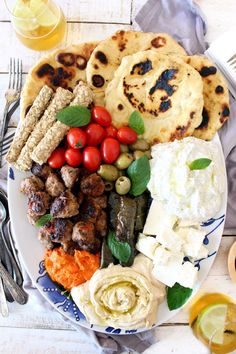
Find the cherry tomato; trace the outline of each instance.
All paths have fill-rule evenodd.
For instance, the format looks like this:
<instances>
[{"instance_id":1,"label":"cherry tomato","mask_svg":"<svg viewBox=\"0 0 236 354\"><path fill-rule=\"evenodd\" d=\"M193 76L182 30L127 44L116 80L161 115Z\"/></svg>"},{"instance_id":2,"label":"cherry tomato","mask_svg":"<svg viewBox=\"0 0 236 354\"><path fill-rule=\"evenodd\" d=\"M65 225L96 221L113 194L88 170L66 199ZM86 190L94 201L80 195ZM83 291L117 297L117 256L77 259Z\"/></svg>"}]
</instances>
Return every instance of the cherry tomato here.
<instances>
[{"instance_id":1,"label":"cherry tomato","mask_svg":"<svg viewBox=\"0 0 236 354\"><path fill-rule=\"evenodd\" d=\"M75 149L79 149L85 146L86 144L87 137L85 132L82 129L75 127L72 128L71 127L67 135L67 141L70 147L74 148Z\"/></svg>"},{"instance_id":2,"label":"cherry tomato","mask_svg":"<svg viewBox=\"0 0 236 354\"><path fill-rule=\"evenodd\" d=\"M99 150L98 149L98 148L91 146L87 146L83 151L83 161L84 167L93 172L97 171L100 166L101 162L101 155Z\"/></svg>"},{"instance_id":3,"label":"cherry tomato","mask_svg":"<svg viewBox=\"0 0 236 354\"><path fill-rule=\"evenodd\" d=\"M94 123L90 123L87 127L86 131L87 137L87 145L90 146L96 146L100 144L104 138L106 134L105 131L105 129L98 124Z\"/></svg>"},{"instance_id":4,"label":"cherry tomato","mask_svg":"<svg viewBox=\"0 0 236 354\"><path fill-rule=\"evenodd\" d=\"M135 142L136 142L137 138L137 134L132 128L128 127L123 127L119 129L118 130L117 135L117 139L118 139L120 143L125 144L131 144Z\"/></svg>"},{"instance_id":5,"label":"cherry tomato","mask_svg":"<svg viewBox=\"0 0 236 354\"><path fill-rule=\"evenodd\" d=\"M65 150L62 148L56 148L52 153L48 159L48 163L50 167L55 168L60 168L64 165L66 160L65 159Z\"/></svg>"},{"instance_id":6,"label":"cherry tomato","mask_svg":"<svg viewBox=\"0 0 236 354\"><path fill-rule=\"evenodd\" d=\"M101 145L101 153L103 161L109 164L110 164L114 163L117 159L120 153L120 145L118 141L113 138L107 137L109 138L105 138Z\"/></svg>"},{"instance_id":7,"label":"cherry tomato","mask_svg":"<svg viewBox=\"0 0 236 354\"><path fill-rule=\"evenodd\" d=\"M97 123L104 127L107 127L111 125L112 119L112 118L110 114L104 107L100 106L96 106L92 109L91 114L92 120Z\"/></svg>"},{"instance_id":8,"label":"cherry tomato","mask_svg":"<svg viewBox=\"0 0 236 354\"><path fill-rule=\"evenodd\" d=\"M106 132L106 137L118 138L117 137L117 129L113 126L112 125L110 126L105 128Z\"/></svg>"},{"instance_id":9,"label":"cherry tomato","mask_svg":"<svg viewBox=\"0 0 236 354\"><path fill-rule=\"evenodd\" d=\"M83 159L82 154L78 149L68 148L65 153L65 157L66 161L70 166L75 167L79 166L82 162Z\"/></svg>"}]
</instances>

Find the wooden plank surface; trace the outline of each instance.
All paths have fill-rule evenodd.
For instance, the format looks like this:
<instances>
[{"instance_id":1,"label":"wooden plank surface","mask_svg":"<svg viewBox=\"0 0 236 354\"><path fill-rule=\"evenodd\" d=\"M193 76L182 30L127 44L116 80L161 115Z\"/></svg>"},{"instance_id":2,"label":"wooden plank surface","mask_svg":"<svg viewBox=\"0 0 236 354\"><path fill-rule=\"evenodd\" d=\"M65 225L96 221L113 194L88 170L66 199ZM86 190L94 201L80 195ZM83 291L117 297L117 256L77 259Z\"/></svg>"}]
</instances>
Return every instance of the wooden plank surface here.
<instances>
[{"instance_id":1,"label":"wooden plank surface","mask_svg":"<svg viewBox=\"0 0 236 354\"><path fill-rule=\"evenodd\" d=\"M132 0L108 0L76 0L72 1L68 0L54 0L60 6L66 17L68 21L98 23L109 23L130 24L131 20L131 12ZM4 1L1 0L1 4L0 21L10 21L10 14L4 5Z\"/></svg>"}]
</instances>

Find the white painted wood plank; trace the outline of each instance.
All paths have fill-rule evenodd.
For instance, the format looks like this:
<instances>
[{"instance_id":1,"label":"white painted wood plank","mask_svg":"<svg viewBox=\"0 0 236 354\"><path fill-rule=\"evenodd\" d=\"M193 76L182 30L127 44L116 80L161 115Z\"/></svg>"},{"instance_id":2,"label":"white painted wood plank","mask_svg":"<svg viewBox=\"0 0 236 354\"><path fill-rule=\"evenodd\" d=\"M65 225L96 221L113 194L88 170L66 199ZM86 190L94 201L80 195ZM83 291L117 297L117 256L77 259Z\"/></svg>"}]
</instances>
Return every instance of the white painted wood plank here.
<instances>
[{"instance_id":1,"label":"white painted wood plank","mask_svg":"<svg viewBox=\"0 0 236 354\"><path fill-rule=\"evenodd\" d=\"M200 7L205 15L207 19L208 27L208 31L206 36L206 40L210 43L222 34L228 30L235 25L236 1L234 0L224 0L226 1L218 0L194 0Z\"/></svg>"},{"instance_id":2,"label":"white painted wood plank","mask_svg":"<svg viewBox=\"0 0 236 354\"><path fill-rule=\"evenodd\" d=\"M158 341L157 343L153 345L143 352L143 354L168 354L172 353L177 354L209 354L209 350L199 341L197 340L188 326L170 326L166 327L162 327L158 328L156 332L156 336Z\"/></svg>"},{"instance_id":3,"label":"white painted wood plank","mask_svg":"<svg viewBox=\"0 0 236 354\"><path fill-rule=\"evenodd\" d=\"M131 14L131 0L108 0L110 1L104 0L64 0L54 0L60 6L64 13L68 21L87 22L117 23L126 24L130 24ZM4 5L2 0L1 10L0 17L0 21L5 21L10 20L10 15Z\"/></svg>"},{"instance_id":4,"label":"white painted wood plank","mask_svg":"<svg viewBox=\"0 0 236 354\"><path fill-rule=\"evenodd\" d=\"M6 22L7 23L0 23L0 29L1 33L7 33L7 36L3 35L0 36L0 43L1 53L5 53L5 55L1 55L0 64L0 72L8 72L8 63L10 57L20 57L23 61L23 68L24 72L28 72L28 71L36 62L41 56L45 55L46 52L39 52L33 51L23 46L18 40L15 35L10 23ZM126 29L130 28L130 25L108 24L98 24L76 23L69 23L68 25L66 37L64 41L61 45L61 47L66 47L67 45L74 44L81 42L95 41L104 39L108 36L112 35L116 31L121 28Z\"/></svg>"},{"instance_id":5,"label":"white painted wood plank","mask_svg":"<svg viewBox=\"0 0 236 354\"><path fill-rule=\"evenodd\" d=\"M58 331L52 330L27 329L13 328L0 328L1 334L1 353L12 354L40 354L44 353L49 354L81 354L86 352L88 354L101 353L101 350L92 345L91 340L87 341L74 331L62 330ZM155 337L157 342L145 351L144 354L150 354L154 353L163 354L173 353L178 354L205 354L209 353L204 345L195 338L188 326L169 326L167 327L159 327L156 331Z\"/></svg>"},{"instance_id":6,"label":"white painted wood plank","mask_svg":"<svg viewBox=\"0 0 236 354\"><path fill-rule=\"evenodd\" d=\"M17 328L0 328L1 334L0 352L7 354L43 354L41 353L50 354L87 354L102 353L93 343L92 345L92 340L83 338L80 334L75 331L57 330L50 330L28 329L28 330Z\"/></svg>"}]
</instances>

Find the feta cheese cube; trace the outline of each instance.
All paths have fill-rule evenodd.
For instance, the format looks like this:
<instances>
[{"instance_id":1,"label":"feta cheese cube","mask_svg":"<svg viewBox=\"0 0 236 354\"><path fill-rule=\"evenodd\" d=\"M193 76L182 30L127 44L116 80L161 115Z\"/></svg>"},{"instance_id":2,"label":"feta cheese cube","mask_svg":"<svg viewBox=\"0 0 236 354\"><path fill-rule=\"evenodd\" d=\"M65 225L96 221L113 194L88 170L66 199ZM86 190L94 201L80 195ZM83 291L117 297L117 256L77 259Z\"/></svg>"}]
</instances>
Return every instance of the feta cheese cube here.
<instances>
[{"instance_id":1,"label":"feta cheese cube","mask_svg":"<svg viewBox=\"0 0 236 354\"><path fill-rule=\"evenodd\" d=\"M165 249L165 248L161 246L156 249L153 262L154 262L154 266L152 272L152 273L155 278L163 283L168 286L171 287L176 283L178 276L181 270L183 258L183 253L179 252L180 253L175 253Z\"/></svg>"},{"instance_id":2,"label":"feta cheese cube","mask_svg":"<svg viewBox=\"0 0 236 354\"><path fill-rule=\"evenodd\" d=\"M193 267L195 266L190 262L189 263L188 261L183 264L176 280L179 284L187 288L193 288L197 280L198 272L197 267Z\"/></svg>"},{"instance_id":3,"label":"feta cheese cube","mask_svg":"<svg viewBox=\"0 0 236 354\"><path fill-rule=\"evenodd\" d=\"M141 253L148 257L148 258L152 259L154 258L154 254L157 247L160 246L158 242L155 237L147 236L141 233L140 232L136 245L136 249Z\"/></svg>"},{"instance_id":4,"label":"feta cheese cube","mask_svg":"<svg viewBox=\"0 0 236 354\"><path fill-rule=\"evenodd\" d=\"M202 230L197 229L193 227L188 227L184 228L180 228L176 230L176 232L180 238L181 238L183 243L182 248L185 255L191 257L195 259L197 259L199 253L205 236L205 232Z\"/></svg>"},{"instance_id":5,"label":"feta cheese cube","mask_svg":"<svg viewBox=\"0 0 236 354\"><path fill-rule=\"evenodd\" d=\"M161 203L155 200L153 200L150 208L148 214L144 228L143 233L147 235L155 235L163 233L166 230L171 230L177 220L177 217L173 215L168 214L168 213Z\"/></svg>"},{"instance_id":6,"label":"feta cheese cube","mask_svg":"<svg viewBox=\"0 0 236 354\"><path fill-rule=\"evenodd\" d=\"M156 237L157 241L161 244L166 248L175 252L179 252L184 244L184 239L177 234L179 233L177 233L171 229L165 229L167 230L163 230L157 233Z\"/></svg>"}]
</instances>

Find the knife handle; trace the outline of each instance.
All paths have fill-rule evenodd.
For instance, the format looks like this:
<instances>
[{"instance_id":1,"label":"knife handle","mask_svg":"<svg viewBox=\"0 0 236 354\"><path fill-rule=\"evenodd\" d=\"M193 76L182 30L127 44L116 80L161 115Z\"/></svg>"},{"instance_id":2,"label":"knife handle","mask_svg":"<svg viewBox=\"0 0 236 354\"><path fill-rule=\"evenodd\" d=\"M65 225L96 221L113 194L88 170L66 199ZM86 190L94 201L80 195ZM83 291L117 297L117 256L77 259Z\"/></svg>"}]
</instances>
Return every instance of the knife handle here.
<instances>
[{"instance_id":1,"label":"knife handle","mask_svg":"<svg viewBox=\"0 0 236 354\"><path fill-rule=\"evenodd\" d=\"M15 301L22 305L26 304L28 300L28 296L26 292L21 288L18 285L4 267L0 261L0 275L2 278L5 285L8 289Z\"/></svg>"},{"instance_id":2,"label":"knife handle","mask_svg":"<svg viewBox=\"0 0 236 354\"><path fill-rule=\"evenodd\" d=\"M1 313L3 317L8 317L9 313L7 302L3 286L2 278L0 276L0 299L1 309Z\"/></svg>"}]
</instances>

